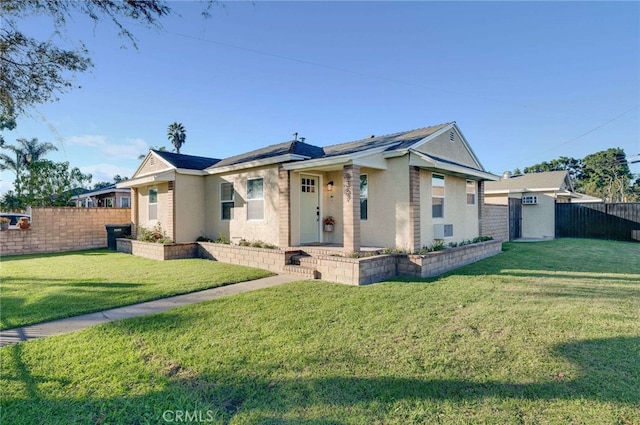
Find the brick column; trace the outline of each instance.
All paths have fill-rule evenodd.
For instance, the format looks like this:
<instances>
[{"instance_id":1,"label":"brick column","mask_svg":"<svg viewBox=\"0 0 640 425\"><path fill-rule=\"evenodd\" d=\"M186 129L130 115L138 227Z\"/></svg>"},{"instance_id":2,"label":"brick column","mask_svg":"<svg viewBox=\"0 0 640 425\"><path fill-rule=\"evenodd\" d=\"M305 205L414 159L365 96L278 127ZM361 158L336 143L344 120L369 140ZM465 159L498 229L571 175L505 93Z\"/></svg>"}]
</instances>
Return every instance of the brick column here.
<instances>
[{"instance_id":1,"label":"brick column","mask_svg":"<svg viewBox=\"0 0 640 425\"><path fill-rule=\"evenodd\" d=\"M412 244L412 251L418 251L421 247L421 232L420 189L420 169L417 167L410 167L409 172L409 224L410 240Z\"/></svg>"},{"instance_id":2,"label":"brick column","mask_svg":"<svg viewBox=\"0 0 640 425\"><path fill-rule=\"evenodd\" d=\"M131 232L133 237L137 237L137 229L139 222L139 205L138 198L139 192L138 188L131 188L131 202L130 206L131 210L131 219L132 227Z\"/></svg>"},{"instance_id":3,"label":"brick column","mask_svg":"<svg viewBox=\"0 0 640 425\"><path fill-rule=\"evenodd\" d=\"M278 171L279 209L279 228L278 232L279 236L279 246L282 248L291 246L291 213L290 190L290 171L283 169L282 165L280 165Z\"/></svg>"},{"instance_id":4,"label":"brick column","mask_svg":"<svg viewBox=\"0 0 640 425\"><path fill-rule=\"evenodd\" d=\"M343 218L344 222L343 239L344 250L347 252L359 252L361 247L360 228L360 167L352 164L343 166Z\"/></svg>"},{"instance_id":5,"label":"brick column","mask_svg":"<svg viewBox=\"0 0 640 425\"><path fill-rule=\"evenodd\" d=\"M485 203L484 188L485 184L484 181L478 181L477 186L477 196L478 220L478 231L479 235L484 236L486 229L486 223L484 223L485 218Z\"/></svg>"},{"instance_id":6,"label":"brick column","mask_svg":"<svg viewBox=\"0 0 640 425\"><path fill-rule=\"evenodd\" d=\"M168 238L172 239L175 243L176 239L175 224L175 181L168 181L167 203L167 207L168 211L167 218L167 224L163 223L161 224L163 228L166 232Z\"/></svg>"}]
</instances>

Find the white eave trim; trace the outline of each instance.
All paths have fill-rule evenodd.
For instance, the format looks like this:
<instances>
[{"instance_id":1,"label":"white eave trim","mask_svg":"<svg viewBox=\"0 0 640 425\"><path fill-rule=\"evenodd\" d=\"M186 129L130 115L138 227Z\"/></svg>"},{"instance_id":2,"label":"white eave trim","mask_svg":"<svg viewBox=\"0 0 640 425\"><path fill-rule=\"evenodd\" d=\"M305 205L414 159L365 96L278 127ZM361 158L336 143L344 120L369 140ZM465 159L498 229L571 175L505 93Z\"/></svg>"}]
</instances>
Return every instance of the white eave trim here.
<instances>
[{"instance_id":1,"label":"white eave trim","mask_svg":"<svg viewBox=\"0 0 640 425\"><path fill-rule=\"evenodd\" d=\"M131 188L143 186L148 185L155 183L167 182L175 180L175 170L171 170L167 171L164 171L157 174L151 175L146 176L128 180L117 184L116 187L119 188Z\"/></svg>"},{"instance_id":2,"label":"white eave trim","mask_svg":"<svg viewBox=\"0 0 640 425\"><path fill-rule=\"evenodd\" d=\"M353 159L351 155L346 154L327 158L310 159L303 161L291 163L284 164L283 167L286 170L296 170L314 168L323 167L332 165L336 165L347 164Z\"/></svg>"},{"instance_id":3,"label":"white eave trim","mask_svg":"<svg viewBox=\"0 0 640 425\"><path fill-rule=\"evenodd\" d=\"M293 161L301 161L309 158L310 157L294 154L286 154L267 158L220 167L213 166L204 170L204 173L210 175L219 174L227 172L259 167Z\"/></svg>"},{"instance_id":4,"label":"white eave trim","mask_svg":"<svg viewBox=\"0 0 640 425\"><path fill-rule=\"evenodd\" d=\"M446 171L471 178L475 178L483 180L497 181L501 178L493 174L478 170L476 170L462 166L438 161L423 153L409 149L409 151L412 155L410 157L410 165L431 169Z\"/></svg>"}]
</instances>

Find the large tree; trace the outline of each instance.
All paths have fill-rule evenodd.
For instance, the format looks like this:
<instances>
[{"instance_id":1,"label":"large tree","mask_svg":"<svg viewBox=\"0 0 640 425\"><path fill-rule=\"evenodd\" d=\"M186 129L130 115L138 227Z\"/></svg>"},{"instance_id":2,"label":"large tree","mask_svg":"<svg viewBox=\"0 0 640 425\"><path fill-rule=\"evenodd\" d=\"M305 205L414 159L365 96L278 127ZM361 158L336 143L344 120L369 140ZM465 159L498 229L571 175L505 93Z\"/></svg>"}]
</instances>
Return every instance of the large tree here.
<instances>
[{"instance_id":1,"label":"large tree","mask_svg":"<svg viewBox=\"0 0 640 425\"><path fill-rule=\"evenodd\" d=\"M624 150L620 148L610 148L605 151L601 151L587 156L582 160L583 164L583 169L582 186L587 194L600 197L606 202L627 202L627 196L630 192L632 175L630 171Z\"/></svg>"},{"instance_id":2,"label":"large tree","mask_svg":"<svg viewBox=\"0 0 640 425\"><path fill-rule=\"evenodd\" d=\"M134 24L157 25L160 18L169 13L170 9L163 0L1 0L0 4L1 23L0 28L0 129L15 129L15 118L23 114L35 105L57 100L59 95L73 88L73 74L87 70L93 66L87 49L82 42L75 45L65 45L65 38L60 37L55 40L39 40L24 32L20 27L20 19L35 15L48 17L59 34L63 33L67 20L75 20L79 17L90 17L96 24L102 21L109 21L115 25L120 35L129 39L135 47L134 34L126 27Z\"/></svg>"},{"instance_id":3,"label":"large tree","mask_svg":"<svg viewBox=\"0 0 640 425\"><path fill-rule=\"evenodd\" d=\"M20 176L29 168L31 164L36 162L43 158L48 152L57 150L56 146L48 142L39 142L37 138L28 139L22 138L18 138L16 146L12 145L6 145L3 140L0 144L0 149L7 150L12 154L0 153L0 170L11 170L15 173L16 177L15 187L17 195L21 196Z\"/></svg>"},{"instance_id":4,"label":"large tree","mask_svg":"<svg viewBox=\"0 0 640 425\"><path fill-rule=\"evenodd\" d=\"M87 187L93 177L89 174L85 174L75 167L71 168L68 162L55 162L47 160L41 160L31 163L27 171L19 177L23 191L19 198L23 205L36 206L66 206L71 198L75 193L74 190Z\"/></svg>"},{"instance_id":5,"label":"large tree","mask_svg":"<svg viewBox=\"0 0 640 425\"><path fill-rule=\"evenodd\" d=\"M544 162L527 167L524 168L524 173L532 173L550 171L568 171L573 184L576 189L579 187L582 174L582 169L583 167L582 160L563 156L548 162Z\"/></svg>"},{"instance_id":6,"label":"large tree","mask_svg":"<svg viewBox=\"0 0 640 425\"><path fill-rule=\"evenodd\" d=\"M175 123L170 124L168 128L167 136L170 143L174 146L176 153L180 154L180 150L186 139L186 131L184 127L181 123L173 122Z\"/></svg>"}]
</instances>

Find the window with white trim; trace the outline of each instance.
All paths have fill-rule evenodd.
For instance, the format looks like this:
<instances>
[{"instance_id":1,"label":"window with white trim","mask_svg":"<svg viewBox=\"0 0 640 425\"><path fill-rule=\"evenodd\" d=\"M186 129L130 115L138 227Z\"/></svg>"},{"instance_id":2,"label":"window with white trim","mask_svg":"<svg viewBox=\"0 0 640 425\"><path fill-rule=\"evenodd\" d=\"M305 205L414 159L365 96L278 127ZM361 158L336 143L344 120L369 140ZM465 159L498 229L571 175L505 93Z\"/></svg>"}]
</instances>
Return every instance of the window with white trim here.
<instances>
[{"instance_id":1,"label":"window with white trim","mask_svg":"<svg viewBox=\"0 0 640 425\"><path fill-rule=\"evenodd\" d=\"M368 175L362 174L360 177L360 220L368 220Z\"/></svg>"},{"instance_id":2,"label":"window with white trim","mask_svg":"<svg viewBox=\"0 0 640 425\"><path fill-rule=\"evenodd\" d=\"M124 196L120 198L120 207L123 208L130 208L130 197L128 197Z\"/></svg>"},{"instance_id":3,"label":"window with white trim","mask_svg":"<svg viewBox=\"0 0 640 425\"><path fill-rule=\"evenodd\" d=\"M247 220L264 220L264 187L263 178L247 179Z\"/></svg>"},{"instance_id":4,"label":"window with white trim","mask_svg":"<svg viewBox=\"0 0 640 425\"><path fill-rule=\"evenodd\" d=\"M222 182L220 188L221 220L230 220L233 218L232 213L233 213L235 193L234 191L233 182Z\"/></svg>"},{"instance_id":5,"label":"window with white trim","mask_svg":"<svg viewBox=\"0 0 640 425\"><path fill-rule=\"evenodd\" d=\"M157 220L158 214L158 191L155 187L149 189L148 196L149 199L148 204L148 220Z\"/></svg>"},{"instance_id":6,"label":"window with white trim","mask_svg":"<svg viewBox=\"0 0 640 425\"><path fill-rule=\"evenodd\" d=\"M444 218L445 185L445 179L444 175L436 174L432 174L432 218Z\"/></svg>"},{"instance_id":7,"label":"window with white trim","mask_svg":"<svg viewBox=\"0 0 640 425\"><path fill-rule=\"evenodd\" d=\"M471 180L467 180L466 183L466 201L467 205L475 205L476 203L476 182Z\"/></svg>"}]
</instances>

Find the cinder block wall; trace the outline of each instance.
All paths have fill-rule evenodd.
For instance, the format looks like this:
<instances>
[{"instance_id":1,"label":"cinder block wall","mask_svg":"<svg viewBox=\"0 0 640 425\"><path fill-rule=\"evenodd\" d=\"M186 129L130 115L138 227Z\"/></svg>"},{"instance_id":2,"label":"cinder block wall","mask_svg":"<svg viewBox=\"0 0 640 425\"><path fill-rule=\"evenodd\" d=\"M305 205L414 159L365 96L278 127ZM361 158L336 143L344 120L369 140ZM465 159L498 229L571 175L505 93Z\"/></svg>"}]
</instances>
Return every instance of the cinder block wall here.
<instances>
[{"instance_id":1,"label":"cinder block wall","mask_svg":"<svg viewBox=\"0 0 640 425\"><path fill-rule=\"evenodd\" d=\"M495 239L499 239L503 241L509 241L509 210L507 205L498 205L485 204L481 205L482 211L480 223L480 236L491 236Z\"/></svg>"},{"instance_id":2,"label":"cinder block wall","mask_svg":"<svg viewBox=\"0 0 640 425\"><path fill-rule=\"evenodd\" d=\"M129 224L131 219L131 213L129 208L86 208L64 207L44 207L32 209L30 230L13 229L0 232L0 256L21 254L58 252L107 247L106 224Z\"/></svg>"}]
</instances>

